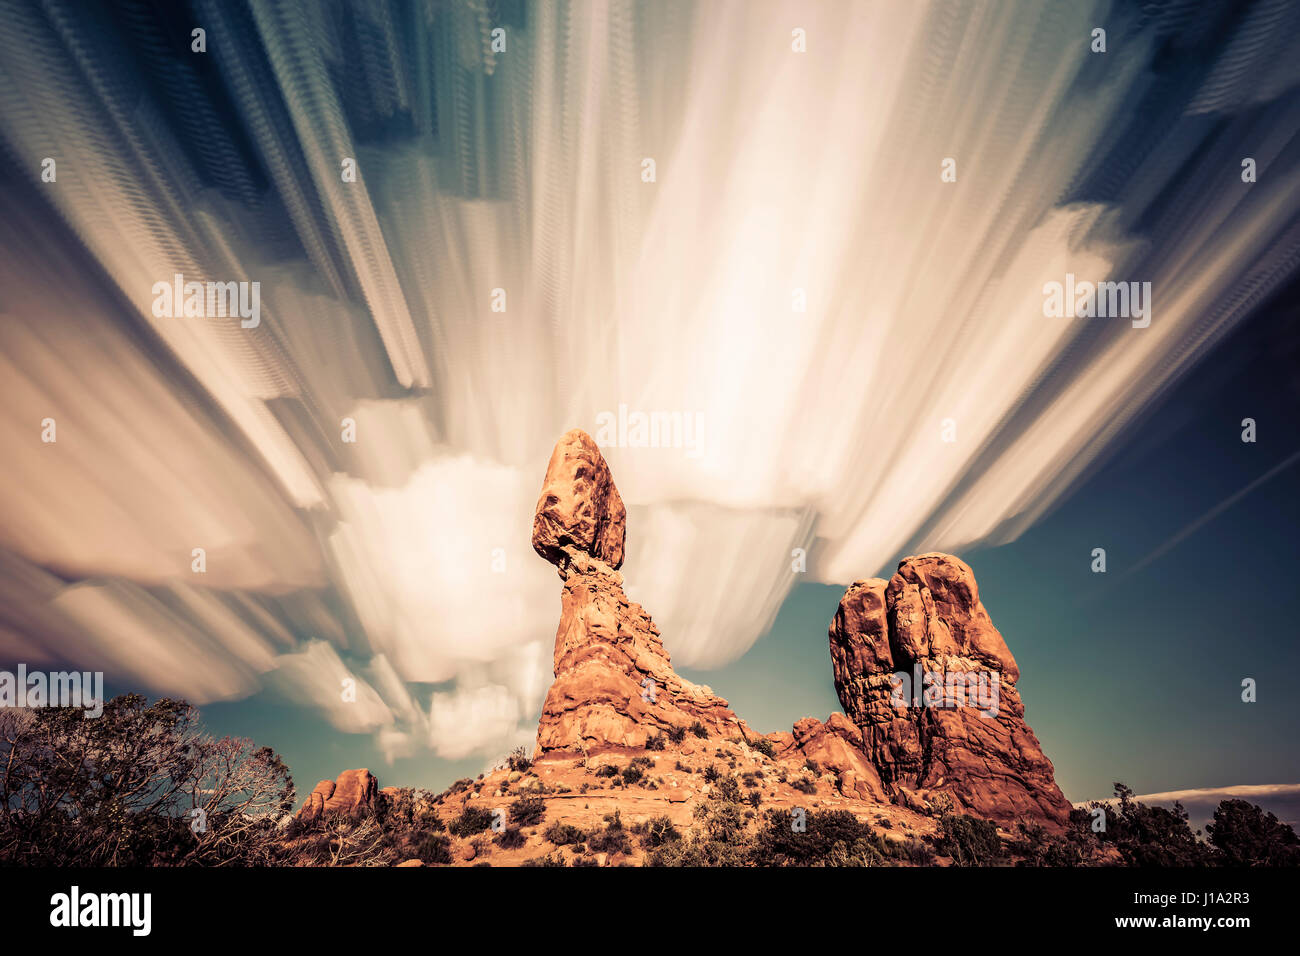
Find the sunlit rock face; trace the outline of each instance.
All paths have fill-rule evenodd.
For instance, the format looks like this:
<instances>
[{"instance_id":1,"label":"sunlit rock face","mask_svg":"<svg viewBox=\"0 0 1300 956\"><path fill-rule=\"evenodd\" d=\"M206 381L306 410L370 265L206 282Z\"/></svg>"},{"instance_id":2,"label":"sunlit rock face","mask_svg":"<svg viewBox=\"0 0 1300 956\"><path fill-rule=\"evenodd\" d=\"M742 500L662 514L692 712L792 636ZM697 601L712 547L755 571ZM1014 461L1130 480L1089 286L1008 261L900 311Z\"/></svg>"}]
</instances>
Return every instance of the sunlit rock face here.
<instances>
[{"instance_id":1,"label":"sunlit rock face","mask_svg":"<svg viewBox=\"0 0 1300 956\"><path fill-rule=\"evenodd\" d=\"M375 808L377 801L381 800L377 779L367 768L344 770L335 781L323 780L318 783L297 814L298 818L304 822L309 822L328 814L352 815Z\"/></svg>"},{"instance_id":2,"label":"sunlit rock face","mask_svg":"<svg viewBox=\"0 0 1300 956\"><path fill-rule=\"evenodd\" d=\"M576 549L617 569L622 565L626 522L626 509L603 456L589 435L580 429L572 429L558 441L551 457L534 518L532 540L536 553L561 567L566 559L566 549Z\"/></svg>"},{"instance_id":3,"label":"sunlit rock face","mask_svg":"<svg viewBox=\"0 0 1300 956\"><path fill-rule=\"evenodd\" d=\"M676 675L651 615L624 595L622 574L617 570L622 561L626 513L603 455L586 433L575 428L558 441L548 467L533 526L533 549L556 565L564 581L560 620L554 647L554 682L546 696L538 729L538 753L563 752L594 753L613 748L642 748L650 736L677 728L686 732L698 722L711 736L738 734L742 725L721 697Z\"/></svg>"},{"instance_id":4,"label":"sunlit rock face","mask_svg":"<svg viewBox=\"0 0 1300 956\"><path fill-rule=\"evenodd\" d=\"M861 744L888 794L906 803L919 802L935 791L947 793L959 809L1008 823L1024 818L1063 824L1071 809L1054 780L1054 770L1024 718L1024 708L1015 686L1020 670L981 602L972 570L952 555L933 553L905 559L889 582L877 578L856 582L846 591L828 632L836 688L847 715L861 730ZM940 675L941 685L927 685L927 675Z\"/></svg>"}]
</instances>

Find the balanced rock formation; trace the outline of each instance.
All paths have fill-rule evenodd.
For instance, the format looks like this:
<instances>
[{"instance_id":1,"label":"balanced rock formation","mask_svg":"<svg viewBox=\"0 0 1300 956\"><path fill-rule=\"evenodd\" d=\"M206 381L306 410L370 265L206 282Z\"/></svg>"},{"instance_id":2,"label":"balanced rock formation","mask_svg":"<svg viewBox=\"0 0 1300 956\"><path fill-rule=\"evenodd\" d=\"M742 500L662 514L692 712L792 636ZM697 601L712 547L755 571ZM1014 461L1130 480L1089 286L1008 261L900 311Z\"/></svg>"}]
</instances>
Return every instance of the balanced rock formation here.
<instances>
[{"instance_id":1,"label":"balanced rock formation","mask_svg":"<svg viewBox=\"0 0 1300 956\"><path fill-rule=\"evenodd\" d=\"M318 783L298 813L298 818L305 823L327 814L340 813L352 815L375 807L379 796L378 782L368 769L343 770L337 781L323 780Z\"/></svg>"},{"instance_id":2,"label":"balanced rock formation","mask_svg":"<svg viewBox=\"0 0 1300 956\"><path fill-rule=\"evenodd\" d=\"M1054 781L1053 768L1024 718L1024 709L1015 685L1020 676L1015 660L981 602L972 569L951 555L932 553L904 559L891 580L873 579L858 581L847 590L830 627L830 647L836 690L851 722L861 729L861 747L877 772L884 791L901 804L920 803L932 791L946 792L959 810L1005 823L1028 819L1060 824L1068 818L1070 805Z\"/></svg>"},{"instance_id":3,"label":"balanced rock formation","mask_svg":"<svg viewBox=\"0 0 1300 956\"><path fill-rule=\"evenodd\" d=\"M642 607L626 598L621 573L627 514L606 462L592 438L576 428L561 437L550 460L535 514L532 540L535 551L556 566L564 583L553 661L555 680L544 703L538 731L538 754L597 753L604 750L643 748L649 738L676 728L687 731L699 722L710 735L749 734L725 701L708 688L684 680L675 673L656 626Z\"/></svg>"}]
</instances>

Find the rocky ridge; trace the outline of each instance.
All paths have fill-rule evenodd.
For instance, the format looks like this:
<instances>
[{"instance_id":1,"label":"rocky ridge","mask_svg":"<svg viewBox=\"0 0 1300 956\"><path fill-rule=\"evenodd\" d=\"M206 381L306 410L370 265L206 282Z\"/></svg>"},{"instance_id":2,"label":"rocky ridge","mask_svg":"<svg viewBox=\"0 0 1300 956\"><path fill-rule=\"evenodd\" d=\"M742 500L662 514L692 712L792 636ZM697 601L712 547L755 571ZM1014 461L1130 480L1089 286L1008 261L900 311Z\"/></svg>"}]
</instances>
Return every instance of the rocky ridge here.
<instances>
[{"instance_id":1,"label":"rocky ridge","mask_svg":"<svg viewBox=\"0 0 1300 956\"><path fill-rule=\"evenodd\" d=\"M622 591L626 509L601 452L585 432L575 429L562 436L549 461L533 523L533 547L556 568L563 585L553 659L554 681L544 701L534 751L474 780L463 780L434 799L440 820L487 819L478 810L496 808L504 821L511 799L540 797L545 811L511 841L462 834L450 840L449 862L504 865L564 859L556 832L584 833L586 841L566 846L575 863L642 862L647 854L630 843L600 854L585 844L611 822L667 821L687 832L698 826L721 788L749 803L743 826L758 826L760 805L764 811L847 810L897 844L934 834L939 814L959 811L994 821L1009 832L1020 821L1058 830L1071 811L1023 714L1016 662L983 606L970 567L951 555L929 554L904 559L892 578L860 580L848 588L829 628L832 674L845 713L797 721L790 732L757 734L712 690L679 677L651 616ZM336 810L390 806L401 792L380 791L367 770L320 782L299 814L310 821ZM926 673L959 674L973 696L962 706L941 706L922 696ZM917 688L899 688L898 672L915 675Z\"/></svg>"}]
</instances>

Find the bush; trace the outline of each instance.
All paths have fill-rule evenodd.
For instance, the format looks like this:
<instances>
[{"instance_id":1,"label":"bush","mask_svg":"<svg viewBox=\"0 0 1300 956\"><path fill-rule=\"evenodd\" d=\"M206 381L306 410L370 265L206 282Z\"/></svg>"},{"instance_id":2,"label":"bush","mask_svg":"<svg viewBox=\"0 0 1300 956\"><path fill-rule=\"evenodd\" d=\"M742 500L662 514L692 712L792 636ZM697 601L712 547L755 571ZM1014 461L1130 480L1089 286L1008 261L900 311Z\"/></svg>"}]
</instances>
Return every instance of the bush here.
<instances>
[{"instance_id":1,"label":"bush","mask_svg":"<svg viewBox=\"0 0 1300 956\"><path fill-rule=\"evenodd\" d=\"M1198 840L1188 823L1188 813L1177 801L1172 808L1150 807L1133 800L1133 791L1122 783L1114 783L1118 805L1090 804L1089 811L1101 806L1105 811L1106 829L1095 836L1101 845L1109 844L1118 850L1126 864L1140 866L1209 866L1218 861L1214 848ZM1087 812L1078 816L1087 818Z\"/></svg>"},{"instance_id":2,"label":"bush","mask_svg":"<svg viewBox=\"0 0 1300 956\"><path fill-rule=\"evenodd\" d=\"M812 779L807 777L802 777L790 784L795 789L806 794L815 794L817 790L816 782Z\"/></svg>"},{"instance_id":3,"label":"bush","mask_svg":"<svg viewBox=\"0 0 1300 956\"><path fill-rule=\"evenodd\" d=\"M770 759L775 757L775 748L771 741L763 738L760 738L750 743L751 748L757 751Z\"/></svg>"},{"instance_id":4,"label":"bush","mask_svg":"<svg viewBox=\"0 0 1300 956\"><path fill-rule=\"evenodd\" d=\"M716 765L711 764L705 768L703 775L706 782L713 783L719 779L720 773Z\"/></svg>"},{"instance_id":5,"label":"bush","mask_svg":"<svg viewBox=\"0 0 1300 956\"><path fill-rule=\"evenodd\" d=\"M635 826L632 830L641 837L641 845L647 849L653 849L681 839L681 835L668 816L660 816Z\"/></svg>"},{"instance_id":6,"label":"bush","mask_svg":"<svg viewBox=\"0 0 1300 956\"><path fill-rule=\"evenodd\" d=\"M555 853L549 853L544 856L530 859L523 862L520 866L529 867L564 867L567 865L562 857ZM579 864L575 860L575 866Z\"/></svg>"},{"instance_id":7,"label":"bush","mask_svg":"<svg viewBox=\"0 0 1300 956\"><path fill-rule=\"evenodd\" d=\"M1277 820L1276 816L1238 798L1222 801L1214 813L1213 821L1206 826L1211 844L1219 850L1224 864L1232 866L1300 866L1300 839L1291 827Z\"/></svg>"},{"instance_id":8,"label":"bush","mask_svg":"<svg viewBox=\"0 0 1300 956\"><path fill-rule=\"evenodd\" d=\"M720 777L711 794L711 798L732 802L739 802L742 798L740 787L733 776Z\"/></svg>"},{"instance_id":9,"label":"bush","mask_svg":"<svg viewBox=\"0 0 1300 956\"><path fill-rule=\"evenodd\" d=\"M748 834L739 804L722 800L716 800L697 805L696 814L700 824L690 838L667 842L647 854L646 864L650 866L687 866L691 867L712 866L738 867L751 865L752 838Z\"/></svg>"},{"instance_id":10,"label":"bush","mask_svg":"<svg viewBox=\"0 0 1300 956\"><path fill-rule=\"evenodd\" d=\"M510 826L504 830L495 837L493 842L500 848L509 850L521 848L526 842L526 838L521 829L517 826Z\"/></svg>"},{"instance_id":11,"label":"bush","mask_svg":"<svg viewBox=\"0 0 1300 956\"><path fill-rule=\"evenodd\" d=\"M450 839L445 833L434 833L426 837L419 846L416 856L427 864L448 864L452 862L452 858L450 850Z\"/></svg>"},{"instance_id":12,"label":"bush","mask_svg":"<svg viewBox=\"0 0 1300 956\"><path fill-rule=\"evenodd\" d=\"M641 767L634 763L626 767L622 772L622 780L626 785L630 785L642 780L644 773Z\"/></svg>"},{"instance_id":13,"label":"bush","mask_svg":"<svg viewBox=\"0 0 1300 956\"><path fill-rule=\"evenodd\" d=\"M685 739L687 731L686 728L676 727L672 727L667 733L669 740L674 744L681 744Z\"/></svg>"},{"instance_id":14,"label":"bush","mask_svg":"<svg viewBox=\"0 0 1300 956\"><path fill-rule=\"evenodd\" d=\"M581 844L585 839L585 832L573 825L556 821L547 828L543 835L546 840L555 845L560 846L575 844Z\"/></svg>"},{"instance_id":15,"label":"bush","mask_svg":"<svg viewBox=\"0 0 1300 956\"><path fill-rule=\"evenodd\" d=\"M950 857L956 866L979 866L997 863L1005 858L1005 850L994 823L971 816L947 813L941 817L939 835L934 846L937 852Z\"/></svg>"},{"instance_id":16,"label":"bush","mask_svg":"<svg viewBox=\"0 0 1300 956\"><path fill-rule=\"evenodd\" d=\"M645 745L646 749L652 751L661 751L665 749L665 737L661 734L655 734L648 736Z\"/></svg>"},{"instance_id":17,"label":"bush","mask_svg":"<svg viewBox=\"0 0 1300 956\"><path fill-rule=\"evenodd\" d=\"M596 778L611 778L619 775L619 771L614 765L603 765L595 771Z\"/></svg>"},{"instance_id":18,"label":"bush","mask_svg":"<svg viewBox=\"0 0 1300 956\"><path fill-rule=\"evenodd\" d=\"M855 866L880 865L888 852L883 840L869 825L859 821L850 811L809 811L805 817L805 829L801 832L793 831L791 814L787 811L769 810L765 816L754 847L753 860L759 866Z\"/></svg>"},{"instance_id":19,"label":"bush","mask_svg":"<svg viewBox=\"0 0 1300 956\"><path fill-rule=\"evenodd\" d=\"M1019 836L1008 844L1008 851L1017 858L1017 866L1071 867L1083 865L1086 861L1086 853L1097 843L1086 835L1086 830L1076 827L1059 836L1050 835L1041 825L1021 821L1018 825ZM1072 811L1072 818L1082 811Z\"/></svg>"},{"instance_id":20,"label":"bush","mask_svg":"<svg viewBox=\"0 0 1300 956\"><path fill-rule=\"evenodd\" d=\"M532 759L525 747L521 745L514 750L507 758L507 765L511 771L527 772L532 766Z\"/></svg>"},{"instance_id":21,"label":"bush","mask_svg":"<svg viewBox=\"0 0 1300 956\"><path fill-rule=\"evenodd\" d=\"M627 854L632 852L632 848L629 838L621 820L621 813L617 811L613 814L605 817L605 826L603 830L596 830L587 836L587 844L591 852L612 854L621 853Z\"/></svg>"},{"instance_id":22,"label":"bush","mask_svg":"<svg viewBox=\"0 0 1300 956\"><path fill-rule=\"evenodd\" d=\"M468 837L486 830L490 827L494 819L492 811L484 807L470 805L465 807L462 813L448 825L448 829L451 834L458 837Z\"/></svg>"},{"instance_id":23,"label":"bush","mask_svg":"<svg viewBox=\"0 0 1300 956\"><path fill-rule=\"evenodd\" d=\"M692 734L698 738L703 739L707 738L708 734L707 728L699 721L695 721L689 729Z\"/></svg>"},{"instance_id":24,"label":"bush","mask_svg":"<svg viewBox=\"0 0 1300 956\"><path fill-rule=\"evenodd\" d=\"M544 819L546 807L545 800L539 796L522 796L513 801L509 809L509 818L512 823L523 826L539 825Z\"/></svg>"}]
</instances>

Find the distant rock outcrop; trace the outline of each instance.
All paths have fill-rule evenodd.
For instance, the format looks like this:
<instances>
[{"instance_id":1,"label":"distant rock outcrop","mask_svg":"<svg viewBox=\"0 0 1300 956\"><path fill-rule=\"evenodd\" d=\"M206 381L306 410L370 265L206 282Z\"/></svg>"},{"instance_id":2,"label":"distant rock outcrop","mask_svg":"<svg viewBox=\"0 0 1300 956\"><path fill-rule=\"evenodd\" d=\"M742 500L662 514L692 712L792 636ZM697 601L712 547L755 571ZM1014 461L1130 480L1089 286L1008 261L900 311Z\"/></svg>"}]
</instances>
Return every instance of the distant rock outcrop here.
<instances>
[{"instance_id":1,"label":"distant rock outcrop","mask_svg":"<svg viewBox=\"0 0 1300 956\"><path fill-rule=\"evenodd\" d=\"M891 580L871 579L855 582L845 594L828 632L836 689L849 718L862 730L862 745L888 794L909 804L936 790L948 794L959 809L1005 823L1024 818L1063 823L1071 807L1055 783L1052 766L1024 718L1024 709L1015 685L1020 676L1015 660L982 604L972 570L957 557L934 553L904 559Z\"/></svg>"},{"instance_id":2,"label":"distant rock outcrop","mask_svg":"<svg viewBox=\"0 0 1300 956\"><path fill-rule=\"evenodd\" d=\"M363 810L375 808L379 793L377 778L367 769L344 770L336 781L323 780L318 783L298 813L298 818L305 823L324 815L335 813L354 814Z\"/></svg>"},{"instance_id":3,"label":"distant rock outcrop","mask_svg":"<svg viewBox=\"0 0 1300 956\"><path fill-rule=\"evenodd\" d=\"M650 736L677 728L687 730L699 722L711 735L742 734L740 723L723 698L676 675L656 626L642 607L626 598L618 569L623 559L626 511L602 454L587 433L574 429L560 439L551 458L536 511L533 528L533 549L557 567L564 581L560 622L556 636L553 661L555 680L545 700L538 731L538 752L596 752L611 748L642 748Z\"/></svg>"}]
</instances>

